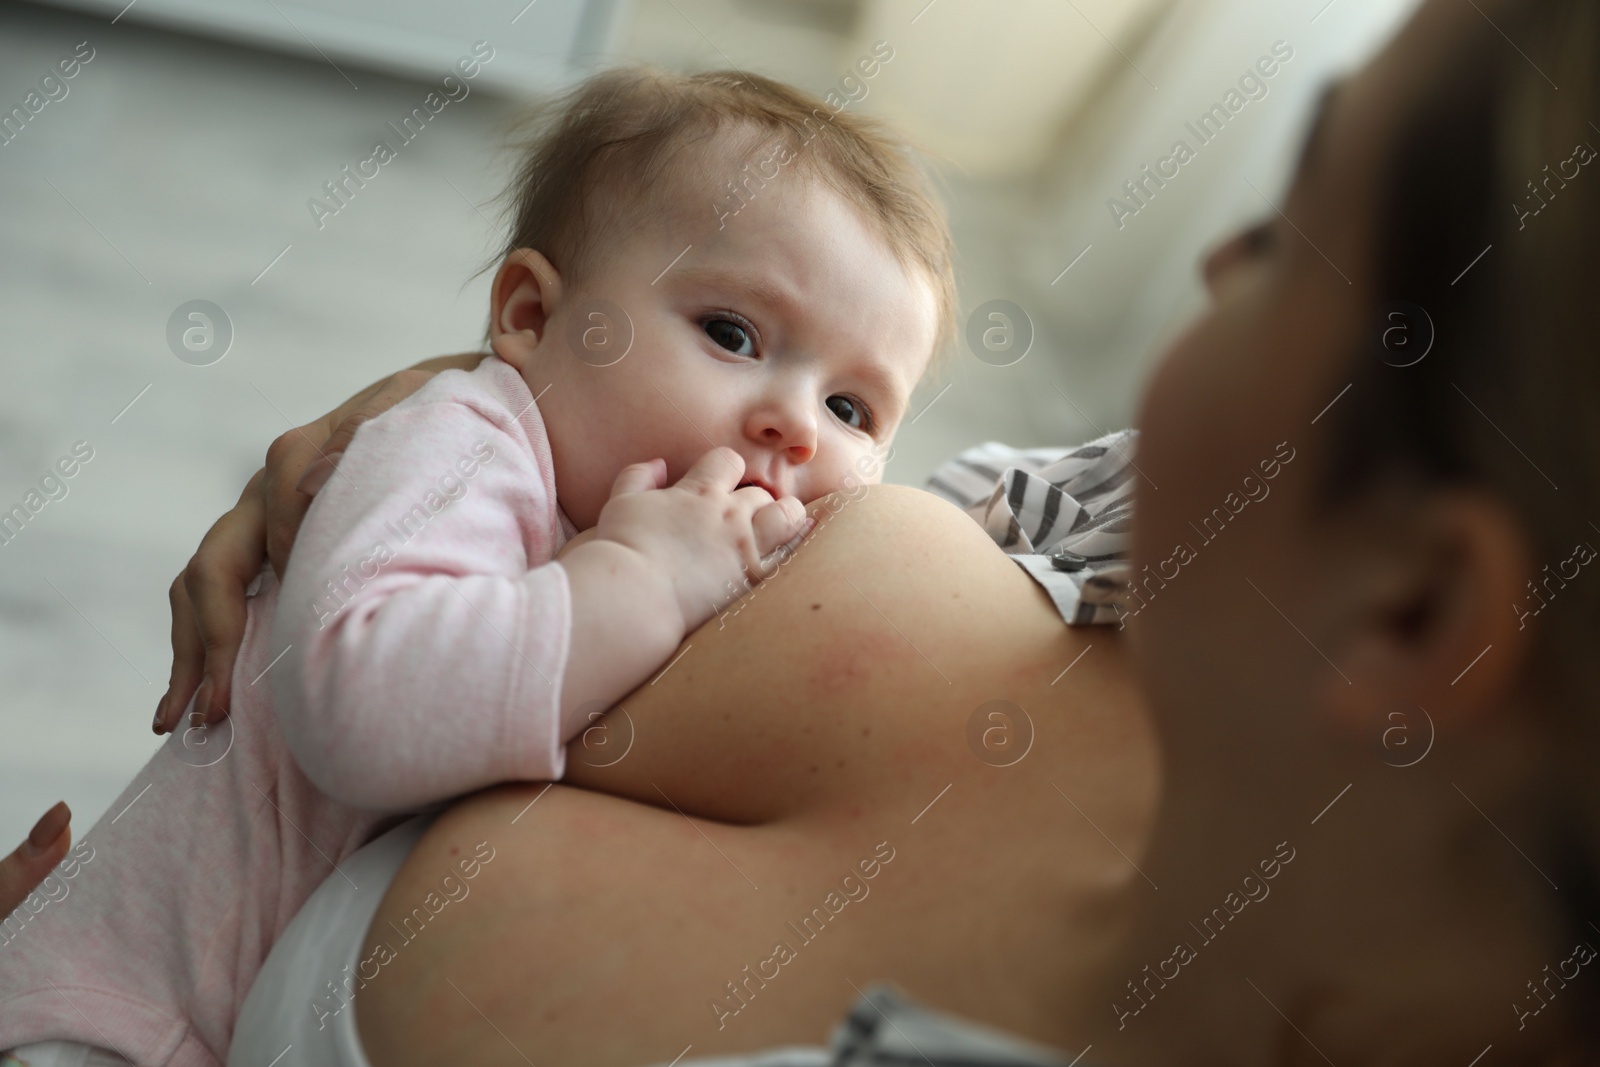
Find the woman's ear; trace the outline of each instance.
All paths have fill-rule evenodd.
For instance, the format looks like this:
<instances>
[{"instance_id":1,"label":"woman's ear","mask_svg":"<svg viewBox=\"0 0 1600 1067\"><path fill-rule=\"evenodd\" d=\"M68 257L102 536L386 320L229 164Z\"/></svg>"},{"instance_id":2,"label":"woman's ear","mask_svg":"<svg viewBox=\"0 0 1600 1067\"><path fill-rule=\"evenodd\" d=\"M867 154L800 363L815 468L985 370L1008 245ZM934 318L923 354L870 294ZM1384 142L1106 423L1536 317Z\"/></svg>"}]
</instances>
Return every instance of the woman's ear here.
<instances>
[{"instance_id":1,"label":"woman's ear","mask_svg":"<svg viewBox=\"0 0 1600 1067\"><path fill-rule=\"evenodd\" d=\"M1356 554L1357 566L1347 586L1343 639L1335 658L1349 681L1335 680L1328 689L1329 705L1348 727L1370 735L1373 717L1393 708L1423 707L1440 722L1467 727L1487 721L1507 706L1528 659L1533 631L1517 611L1533 568L1525 529L1504 501L1480 489L1442 489L1393 500L1364 520L1372 549Z\"/></svg>"},{"instance_id":2,"label":"woman's ear","mask_svg":"<svg viewBox=\"0 0 1600 1067\"><path fill-rule=\"evenodd\" d=\"M562 296L561 279L556 270L539 251L520 247L509 254L496 273L491 289L490 341L494 353L520 371L529 365L535 351L547 336L547 325L559 306Z\"/></svg>"}]
</instances>

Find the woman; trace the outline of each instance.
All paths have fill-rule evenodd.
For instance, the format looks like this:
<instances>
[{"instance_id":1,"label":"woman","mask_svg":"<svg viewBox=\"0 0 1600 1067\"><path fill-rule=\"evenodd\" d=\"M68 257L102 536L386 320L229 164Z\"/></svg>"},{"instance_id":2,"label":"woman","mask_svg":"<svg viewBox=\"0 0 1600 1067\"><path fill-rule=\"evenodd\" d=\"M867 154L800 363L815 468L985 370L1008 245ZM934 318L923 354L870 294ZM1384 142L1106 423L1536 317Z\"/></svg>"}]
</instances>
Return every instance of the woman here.
<instances>
[{"instance_id":1,"label":"woman","mask_svg":"<svg viewBox=\"0 0 1600 1067\"><path fill-rule=\"evenodd\" d=\"M1174 346L1145 396L1130 662L1163 744L1158 815L1148 833L1144 805L1154 784L1134 699L1121 699L1121 656L1096 645L1061 682L1094 688L1052 704L1040 661L1073 650L1033 630L1041 597L997 559L961 541L960 518L907 491L874 493L876 533L927 539L916 567L875 572L874 538L833 540L750 608L748 634L700 633L661 685L684 685L671 709L629 703L636 750L613 767L582 771L591 785L688 797L706 819L691 826L656 795L652 808L562 786L498 788L460 802L418 844L384 902L398 917L452 849L497 842L500 878L359 995L362 1040L374 1062L666 1062L692 1040L687 1004L752 960L768 923L795 913L864 843L899 834L872 897L751 994L719 1047L816 1040L827 1008L887 976L935 1005L1069 1048L1086 1063L1579 1062L1595 1054L1597 753L1593 653L1600 585L1584 569L1600 463L1590 307L1600 282L1600 187L1584 185L1600 110L1600 15L1587 0L1431 0L1385 52L1328 98L1281 215L1231 242L1206 262L1213 307ZM961 775L948 740L961 717L945 694L990 692L1028 707L1042 746L1012 767ZM897 621L916 619L910 642L946 675L852 616L859 645L804 627L809 612L842 612L843 577ZM674 741L656 722L768 741L751 766L681 767L661 752ZM880 1051L901 1039L899 1062L970 1062L949 1033L879 1027ZM843 736L873 714L890 747L874 752ZM931 602L980 597L973 627ZM742 672L747 686L731 697L711 666ZM842 714L802 708L807 697L842 701ZM704 650L695 686L672 680ZM961 972L937 944L947 938L967 954ZM833 731L835 745L813 745L803 729Z\"/></svg>"},{"instance_id":2,"label":"woman","mask_svg":"<svg viewBox=\"0 0 1600 1067\"><path fill-rule=\"evenodd\" d=\"M1328 97L1283 209L1206 262L1213 306L1173 347L1144 398L1131 660L1162 742L1164 799L1151 834L1144 816L1154 776L1115 642L1097 635L1062 697L1048 685L1072 648L1047 640L1039 595L914 492L881 493L855 540L835 539L754 605L746 634L701 632L658 696L628 704L640 740L627 760L573 777L654 809L558 785L512 828L534 790L507 786L460 803L418 844L372 928L403 915L454 846L506 839L509 873L359 995L361 1034L375 1064L425 1063L461 1046L475 1059L635 1063L816 1038L831 1010L869 981L887 977L931 1004L1108 1062L1469 1062L1486 1055L1564 1063L1593 1050L1600 841L1593 645L1600 581L1587 574L1600 456L1593 406L1600 375L1589 310L1600 281L1600 184L1588 184L1600 104L1600 12L1586 0L1465 5L1433 0L1371 65ZM853 931L844 912L828 960L804 959L750 996L722 1031L704 1004L850 855L897 831L900 851ZM1021 703L1038 723L1037 751L1012 768L959 767L961 725L972 705L995 696ZM907 628L906 641L862 610L840 628L806 626L863 599ZM865 533L896 543L920 531L923 557L896 569ZM687 767L671 746L709 744L722 733L729 759ZM773 883L799 886L793 903L767 904ZM957 783L915 826L909 820L949 780ZM880 750L849 734L870 718ZM957 593L976 618L939 609ZM710 821L692 827L663 798Z\"/></svg>"}]
</instances>

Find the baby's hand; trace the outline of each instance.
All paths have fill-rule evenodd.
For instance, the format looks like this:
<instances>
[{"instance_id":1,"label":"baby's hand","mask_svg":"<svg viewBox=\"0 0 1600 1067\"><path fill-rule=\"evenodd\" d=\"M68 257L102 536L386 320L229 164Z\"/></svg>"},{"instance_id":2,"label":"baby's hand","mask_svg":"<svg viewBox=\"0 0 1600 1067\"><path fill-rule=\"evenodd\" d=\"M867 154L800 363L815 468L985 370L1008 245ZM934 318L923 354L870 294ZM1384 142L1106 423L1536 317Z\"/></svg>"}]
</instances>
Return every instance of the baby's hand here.
<instances>
[{"instance_id":1,"label":"baby's hand","mask_svg":"<svg viewBox=\"0 0 1600 1067\"><path fill-rule=\"evenodd\" d=\"M636 550L671 582L688 634L737 597L747 575L754 581L770 570L762 561L780 549L792 549L813 525L800 501L790 495L776 501L760 486L736 488L745 471L744 460L734 449L722 447L710 450L671 488L665 488L666 464L660 459L629 466L620 473L594 530L595 537L620 543Z\"/></svg>"},{"instance_id":2,"label":"baby's hand","mask_svg":"<svg viewBox=\"0 0 1600 1067\"><path fill-rule=\"evenodd\" d=\"M580 545L594 539L597 531L592 527L576 534L566 542L563 546L555 555L554 559L560 560Z\"/></svg>"}]
</instances>

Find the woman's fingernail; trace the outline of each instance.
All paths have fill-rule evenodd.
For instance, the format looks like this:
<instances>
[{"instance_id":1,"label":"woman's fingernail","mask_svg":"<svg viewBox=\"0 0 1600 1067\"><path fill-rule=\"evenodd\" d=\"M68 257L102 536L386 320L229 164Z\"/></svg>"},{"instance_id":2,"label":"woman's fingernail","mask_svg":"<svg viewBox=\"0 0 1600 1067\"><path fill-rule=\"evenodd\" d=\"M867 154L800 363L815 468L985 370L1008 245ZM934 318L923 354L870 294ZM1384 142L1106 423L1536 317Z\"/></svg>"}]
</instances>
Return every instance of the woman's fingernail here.
<instances>
[{"instance_id":1,"label":"woman's fingernail","mask_svg":"<svg viewBox=\"0 0 1600 1067\"><path fill-rule=\"evenodd\" d=\"M57 839L70 821L70 810L64 802L58 802L38 820L21 848L30 859L39 855L53 842Z\"/></svg>"},{"instance_id":2,"label":"woman's fingernail","mask_svg":"<svg viewBox=\"0 0 1600 1067\"><path fill-rule=\"evenodd\" d=\"M201 727L205 722L210 709L210 703L214 688L210 677L202 681L195 696L192 710L190 716L190 727Z\"/></svg>"},{"instance_id":3,"label":"woman's fingernail","mask_svg":"<svg viewBox=\"0 0 1600 1067\"><path fill-rule=\"evenodd\" d=\"M296 486L296 490L306 495L315 495L331 477L343 452L332 452L320 456L307 467Z\"/></svg>"},{"instance_id":4,"label":"woman's fingernail","mask_svg":"<svg viewBox=\"0 0 1600 1067\"><path fill-rule=\"evenodd\" d=\"M165 712L171 693L170 688L163 695L159 701L153 720L152 725L153 732L160 735Z\"/></svg>"}]
</instances>

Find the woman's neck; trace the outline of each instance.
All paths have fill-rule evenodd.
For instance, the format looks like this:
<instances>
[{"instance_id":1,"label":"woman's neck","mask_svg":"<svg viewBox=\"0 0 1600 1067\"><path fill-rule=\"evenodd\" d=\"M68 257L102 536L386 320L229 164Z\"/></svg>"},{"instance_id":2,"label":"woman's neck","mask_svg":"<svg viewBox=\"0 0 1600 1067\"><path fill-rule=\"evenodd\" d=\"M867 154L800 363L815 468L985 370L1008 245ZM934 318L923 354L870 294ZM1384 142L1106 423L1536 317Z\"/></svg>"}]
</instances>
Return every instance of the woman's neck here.
<instances>
[{"instance_id":1,"label":"woman's neck","mask_svg":"<svg viewBox=\"0 0 1600 1067\"><path fill-rule=\"evenodd\" d=\"M1184 813L1163 812L1147 868L1163 890L1145 893L1128 925L1138 931L1092 988L1103 1004L1089 1060L1109 1064L1470 1062L1490 1045L1528 1063L1572 1044L1571 1018L1593 1003L1600 980L1600 958L1583 965L1545 873L1523 854L1539 841L1542 812L1518 814L1513 789L1497 805L1486 794L1470 804L1452 783L1476 780L1463 761L1440 758L1435 766L1360 777L1332 816L1288 844L1295 854L1287 862L1269 845L1262 856L1277 859L1234 886L1228 872L1250 869L1200 843L1216 840L1198 805ZM1353 850L1365 862L1351 865L1349 843L1328 841L1333 835L1366 839ZM1370 827L1399 822L1406 832L1373 834ZM1600 951L1600 931L1587 941Z\"/></svg>"}]
</instances>

